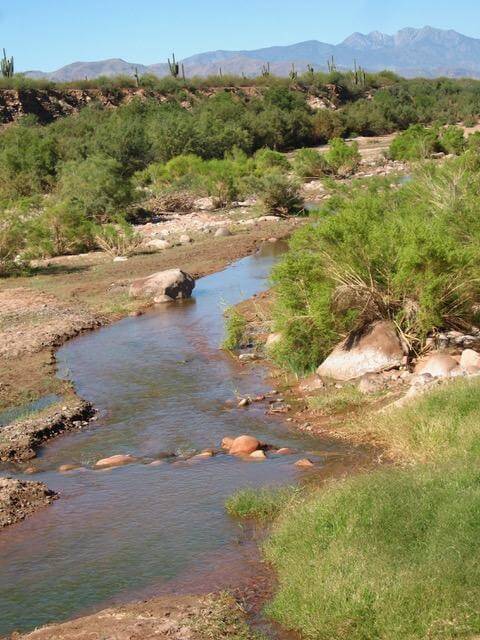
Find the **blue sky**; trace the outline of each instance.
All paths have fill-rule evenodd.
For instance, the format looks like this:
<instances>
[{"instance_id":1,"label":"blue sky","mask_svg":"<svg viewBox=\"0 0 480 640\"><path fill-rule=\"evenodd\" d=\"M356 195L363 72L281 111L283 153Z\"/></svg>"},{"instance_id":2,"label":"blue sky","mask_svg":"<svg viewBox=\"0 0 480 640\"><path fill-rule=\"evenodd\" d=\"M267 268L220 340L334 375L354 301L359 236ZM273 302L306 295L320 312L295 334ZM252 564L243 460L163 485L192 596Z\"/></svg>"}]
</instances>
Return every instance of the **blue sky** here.
<instances>
[{"instance_id":1,"label":"blue sky","mask_svg":"<svg viewBox=\"0 0 480 640\"><path fill-rule=\"evenodd\" d=\"M216 49L248 49L313 39L337 44L353 31L367 32L376 29L389 33L405 26L421 27L427 24L441 28L453 28L472 37L480 37L480 3L476 0L394 0L234 0L52 0L0 0L0 46L15 56L17 70L38 69L49 71L74 61L120 57L129 61L146 64L165 61L174 49L179 59L199 52Z\"/></svg>"}]
</instances>

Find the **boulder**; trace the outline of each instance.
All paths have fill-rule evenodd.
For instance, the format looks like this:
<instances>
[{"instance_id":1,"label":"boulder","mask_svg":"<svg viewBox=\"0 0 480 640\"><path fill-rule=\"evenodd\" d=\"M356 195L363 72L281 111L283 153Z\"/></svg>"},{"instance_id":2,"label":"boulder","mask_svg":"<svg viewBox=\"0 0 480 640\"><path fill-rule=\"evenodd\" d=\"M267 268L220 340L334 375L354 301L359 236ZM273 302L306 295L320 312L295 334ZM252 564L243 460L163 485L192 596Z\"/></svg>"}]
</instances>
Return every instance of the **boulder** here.
<instances>
[{"instance_id":1,"label":"boulder","mask_svg":"<svg viewBox=\"0 0 480 640\"><path fill-rule=\"evenodd\" d=\"M261 444L255 437L246 435L242 435L234 439L228 452L232 455L249 455L255 451L260 448Z\"/></svg>"},{"instance_id":2,"label":"boulder","mask_svg":"<svg viewBox=\"0 0 480 640\"><path fill-rule=\"evenodd\" d=\"M266 458L266 456L263 450L259 449L260 450L256 450L249 455L249 457L258 460L265 460Z\"/></svg>"},{"instance_id":3,"label":"boulder","mask_svg":"<svg viewBox=\"0 0 480 640\"><path fill-rule=\"evenodd\" d=\"M415 368L415 374L429 374L435 378L441 378L448 377L451 371L457 367L458 365L457 361L451 355L444 353L434 353L419 362Z\"/></svg>"},{"instance_id":4,"label":"boulder","mask_svg":"<svg viewBox=\"0 0 480 640\"><path fill-rule=\"evenodd\" d=\"M99 460L95 465L95 468L99 469L116 467L125 465L130 464L136 462L136 458L128 454L119 454Z\"/></svg>"},{"instance_id":5,"label":"boulder","mask_svg":"<svg viewBox=\"0 0 480 640\"><path fill-rule=\"evenodd\" d=\"M317 375L345 381L358 378L368 373L374 373L400 366L403 362L405 355L405 351L393 323L386 321L378 321L367 327L364 331L352 334L336 346L332 352L320 366L317 371Z\"/></svg>"},{"instance_id":6,"label":"boulder","mask_svg":"<svg viewBox=\"0 0 480 640\"><path fill-rule=\"evenodd\" d=\"M188 244L192 242L192 238L189 236L185 234L184 234L180 236L179 240L180 244Z\"/></svg>"},{"instance_id":7,"label":"boulder","mask_svg":"<svg viewBox=\"0 0 480 640\"><path fill-rule=\"evenodd\" d=\"M193 277L179 269L170 269L165 271L155 273L145 278L138 279L133 282L130 287L130 297L137 298L153 298L154 302L162 302L191 297L192 292L195 286L195 281Z\"/></svg>"},{"instance_id":8,"label":"boulder","mask_svg":"<svg viewBox=\"0 0 480 640\"><path fill-rule=\"evenodd\" d=\"M232 234L228 228L224 227L221 227L217 229L214 235L216 237L227 237L232 235Z\"/></svg>"},{"instance_id":9,"label":"boulder","mask_svg":"<svg viewBox=\"0 0 480 640\"><path fill-rule=\"evenodd\" d=\"M466 369L471 367L480 368L480 354L472 349L466 349L461 353L460 366Z\"/></svg>"},{"instance_id":10,"label":"boulder","mask_svg":"<svg viewBox=\"0 0 480 640\"><path fill-rule=\"evenodd\" d=\"M231 448L234 442L234 438L228 437L224 437L221 444L221 448L227 450L228 452Z\"/></svg>"}]
</instances>

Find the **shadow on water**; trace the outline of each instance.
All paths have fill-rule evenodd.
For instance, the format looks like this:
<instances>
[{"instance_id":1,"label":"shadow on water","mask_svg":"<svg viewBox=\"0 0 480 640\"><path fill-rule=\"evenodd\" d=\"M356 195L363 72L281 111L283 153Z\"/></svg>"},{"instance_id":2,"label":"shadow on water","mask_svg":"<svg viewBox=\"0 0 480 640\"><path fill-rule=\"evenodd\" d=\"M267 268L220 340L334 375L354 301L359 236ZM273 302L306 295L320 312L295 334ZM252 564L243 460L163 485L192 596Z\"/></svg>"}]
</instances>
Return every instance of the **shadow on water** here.
<instances>
[{"instance_id":1,"label":"shadow on water","mask_svg":"<svg viewBox=\"0 0 480 640\"><path fill-rule=\"evenodd\" d=\"M324 445L290 430L282 419L265 416L265 407L233 408L225 403L236 394L257 394L267 391L264 368L241 365L218 350L224 331L223 308L268 288L267 277L283 248L268 243L262 252L233 264L223 271L197 281L194 301L161 307L141 317L127 319L69 342L57 353L60 375L68 375L81 396L93 402L101 416L91 429L61 437L45 448L37 463L43 472L37 476L62 497L47 509L0 534L0 635L15 629L29 629L47 622L66 619L105 602L145 589L158 590L180 576L209 574L212 557L220 558L238 537L238 524L226 517L224 499L240 487L295 482L301 475L293 464L297 457L280 457L262 462L246 462L223 455L201 462L152 466L138 464L107 471L85 469L66 474L57 473L58 465L73 462L88 466L103 457L120 453L154 457L165 451L186 452L219 445L224 436L249 433L266 442L289 447L314 455Z\"/></svg>"}]
</instances>

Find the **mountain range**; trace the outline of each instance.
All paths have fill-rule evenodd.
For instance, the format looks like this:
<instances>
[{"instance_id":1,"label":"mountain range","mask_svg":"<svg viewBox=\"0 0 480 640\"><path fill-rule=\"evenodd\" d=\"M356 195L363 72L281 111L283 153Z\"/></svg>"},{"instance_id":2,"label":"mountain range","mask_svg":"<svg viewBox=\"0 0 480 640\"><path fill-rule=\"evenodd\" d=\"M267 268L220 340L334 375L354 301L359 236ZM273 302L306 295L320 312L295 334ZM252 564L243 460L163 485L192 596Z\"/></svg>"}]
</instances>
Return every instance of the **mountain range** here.
<instances>
[{"instance_id":1,"label":"mountain range","mask_svg":"<svg viewBox=\"0 0 480 640\"><path fill-rule=\"evenodd\" d=\"M269 63L272 74L287 76L293 65L302 73L310 63L315 69L327 69L327 60L333 56L337 69L349 69L353 67L354 61L369 71L389 69L405 77L436 77L440 76L459 77L480 77L480 39L468 37L453 30L442 30L427 26L420 29L405 28L392 35L374 31L368 34L354 33L337 45L311 40L287 46L275 46L253 50L232 51L222 50L201 53L182 60L187 77L218 74L220 69L225 74L244 74L248 76L260 75L263 64ZM101 76L132 75L136 67L140 75L153 74L161 77L169 74L168 63L144 65L117 59L87 62L75 62L52 72L32 71L25 72L29 77L44 78L60 82L95 78Z\"/></svg>"}]
</instances>

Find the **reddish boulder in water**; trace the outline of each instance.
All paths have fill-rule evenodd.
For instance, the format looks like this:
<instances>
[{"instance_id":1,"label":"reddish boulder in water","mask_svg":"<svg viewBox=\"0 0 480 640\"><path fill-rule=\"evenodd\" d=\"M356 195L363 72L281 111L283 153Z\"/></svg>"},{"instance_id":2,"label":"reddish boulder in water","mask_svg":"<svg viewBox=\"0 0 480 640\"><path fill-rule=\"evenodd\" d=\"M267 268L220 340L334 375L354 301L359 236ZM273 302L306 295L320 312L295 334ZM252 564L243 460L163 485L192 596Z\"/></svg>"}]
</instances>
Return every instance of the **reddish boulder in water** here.
<instances>
[{"instance_id":1,"label":"reddish boulder in water","mask_svg":"<svg viewBox=\"0 0 480 640\"><path fill-rule=\"evenodd\" d=\"M136 462L136 458L128 454L119 454L99 460L95 465L95 468L99 469L106 468L121 466L129 464Z\"/></svg>"},{"instance_id":2,"label":"reddish boulder in water","mask_svg":"<svg viewBox=\"0 0 480 640\"><path fill-rule=\"evenodd\" d=\"M234 440L228 452L232 455L249 455L260 448L261 444L259 440L252 436L243 435L234 439Z\"/></svg>"}]
</instances>

